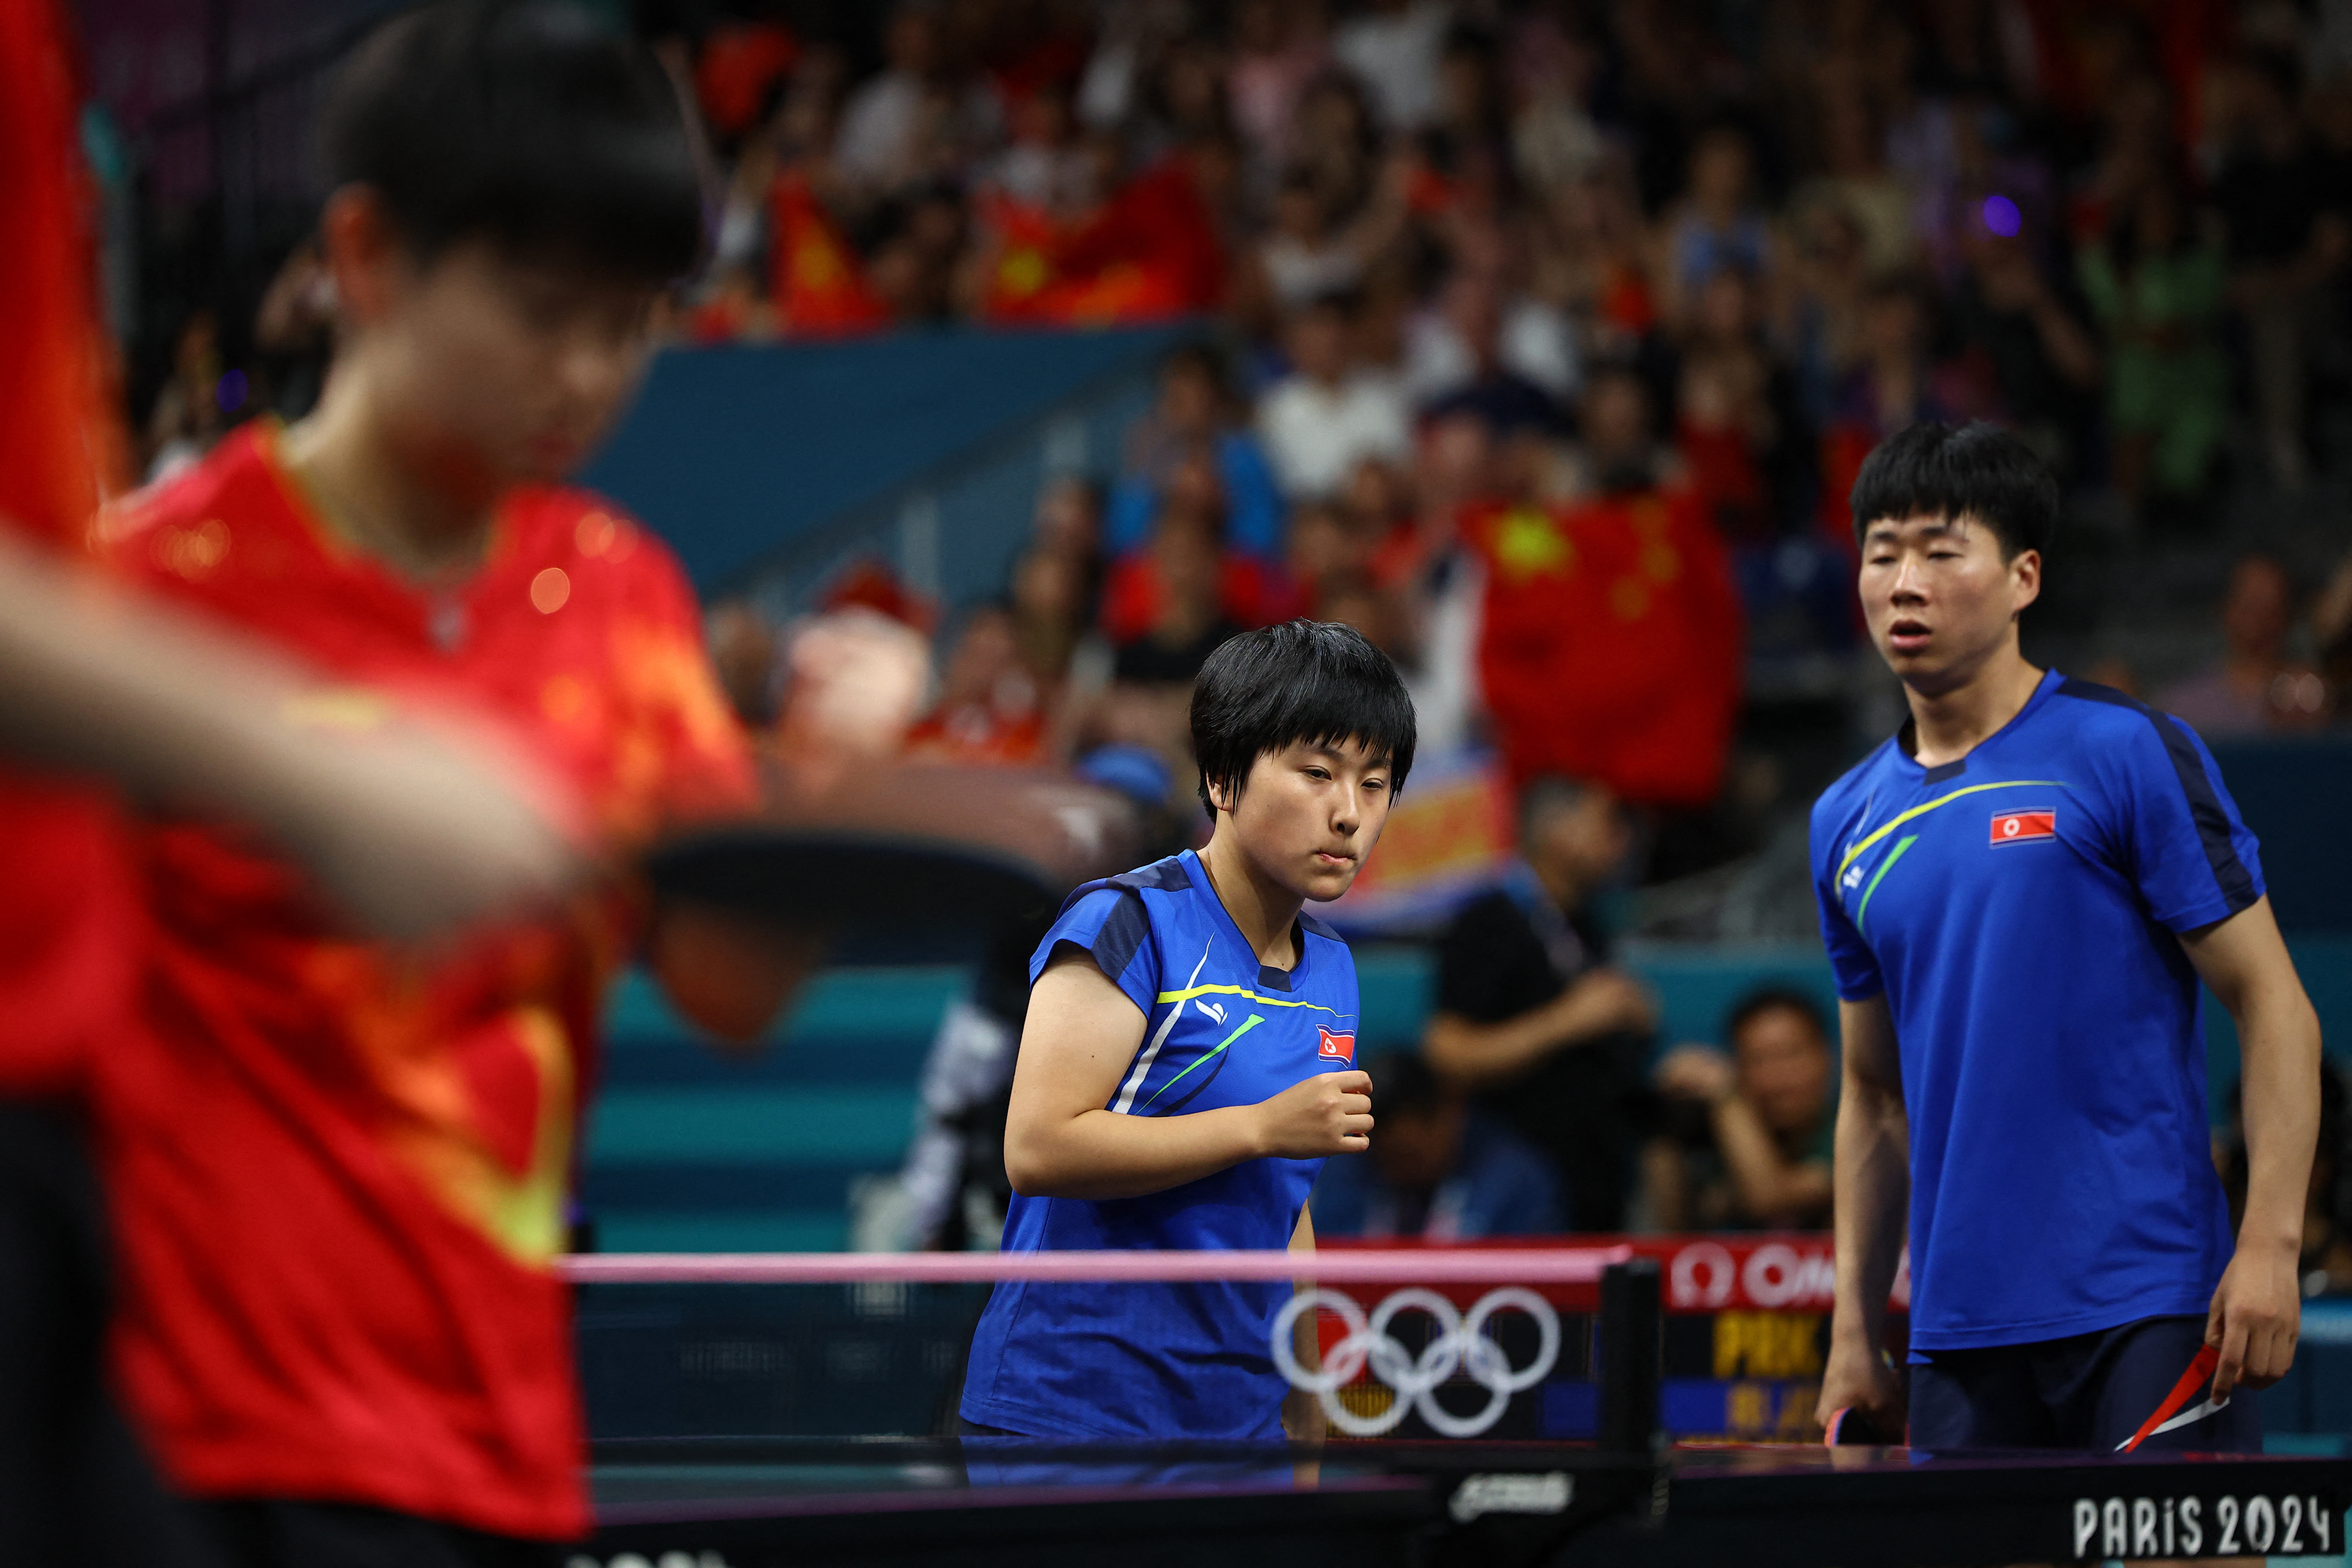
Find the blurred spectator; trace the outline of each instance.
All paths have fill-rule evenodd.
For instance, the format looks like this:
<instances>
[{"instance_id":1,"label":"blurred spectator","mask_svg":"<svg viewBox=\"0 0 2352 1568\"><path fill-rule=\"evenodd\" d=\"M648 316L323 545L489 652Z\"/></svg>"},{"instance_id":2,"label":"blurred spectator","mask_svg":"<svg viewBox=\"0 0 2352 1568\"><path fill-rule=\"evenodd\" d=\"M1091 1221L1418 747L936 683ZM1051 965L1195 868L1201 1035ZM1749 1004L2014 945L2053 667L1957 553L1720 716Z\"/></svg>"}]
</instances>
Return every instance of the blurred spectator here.
<instances>
[{"instance_id":1,"label":"blurred spectator","mask_svg":"<svg viewBox=\"0 0 2352 1568\"><path fill-rule=\"evenodd\" d=\"M1800 205L1791 217L1792 242L1783 299L1779 305L1774 331L1786 347L1790 369L1797 379L1806 416L1816 426L1827 423L1846 377L1865 352L1864 310L1872 277L1864 234L1857 220L1840 203L1815 202Z\"/></svg>"},{"instance_id":2,"label":"blurred spectator","mask_svg":"<svg viewBox=\"0 0 2352 1568\"><path fill-rule=\"evenodd\" d=\"M1834 1065L1825 1021L1817 1005L1801 992L1772 987L1748 995L1732 1011L1726 1026L1731 1055L1701 1046L1680 1046L1662 1058L1652 1074L1658 1091L1685 1123L1662 1161L1651 1160L1653 1220L1668 1231L1736 1229L1821 1230L1830 1228L1834 1130Z\"/></svg>"},{"instance_id":3,"label":"blurred spectator","mask_svg":"<svg viewBox=\"0 0 2352 1568\"><path fill-rule=\"evenodd\" d=\"M1475 409L1435 412L1420 426L1412 486L1416 510L1409 523L1391 531L1374 554L1371 574L1391 605L1390 633L1399 646L1407 685L1413 700L1422 753L1433 756L1472 742L1486 716L1478 661L1486 588L1484 562L1463 536L1464 518L1491 504L1498 468L1493 434Z\"/></svg>"},{"instance_id":4,"label":"blurred spectator","mask_svg":"<svg viewBox=\"0 0 2352 1568\"><path fill-rule=\"evenodd\" d=\"M2216 328L2225 287L2223 259L2218 247L2197 237L2179 186L2168 177L2150 177L2102 238L2084 245L2077 259L2084 293L2107 340L2107 415L2115 437L2113 466L2117 489L2130 500L2184 501L2200 496L2226 430L2228 376Z\"/></svg>"},{"instance_id":5,"label":"blurred spectator","mask_svg":"<svg viewBox=\"0 0 2352 1568\"><path fill-rule=\"evenodd\" d=\"M1333 36L1332 53L1366 85L1383 124L1393 131L1413 131L1428 123L1439 110L1440 62L1453 7L1444 0L1373 0L1363 11L1342 23Z\"/></svg>"},{"instance_id":6,"label":"blurred spectator","mask_svg":"<svg viewBox=\"0 0 2352 1568\"><path fill-rule=\"evenodd\" d=\"M777 637L774 628L752 605L742 599L729 599L711 605L705 621L712 665L739 719L750 729L763 729L774 721L779 675Z\"/></svg>"},{"instance_id":7,"label":"blurred spectator","mask_svg":"<svg viewBox=\"0 0 2352 1568\"><path fill-rule=\"evenodd\" d=\"M2326 695L2321 677L2306 665L2289 661L2285 647L2295 619L2295 588L2284 567L2273 556L2254 552L2241 558L2231 570L2219 616L2226 648L2221 660L2199 674L2158 692L2154 705L2186 721L2207 739L2259 732L2268 729L2307 727L2324 715Z\"/></svg>"},{"instance_id":8,"label":"blurred spectator","mask_svg":"<svg viewBox=\"0 0 2352 1568\"><path fill-rule=\"evenodd\" d=\"M1474 407L1496 433L1507 435L1527 429L1557 430L1564 426L1557 399L1574 390L1578 376L1577 357L1559 313L1541 302L1523 296L1506 304L1497 263L1457 269L1448 279L1436 307L1415 317L1406 331L1406 395L1422 406Z\"/></svg>"},{"instance_id":9,"label":"blurred spectator","mask_svg":"<svg viewBox=\"0 0 2352 1568\"><path fill-rule=\"evenodd\" d=\"M1702 289L1681 347L1674 440L1694 487L1723 535L1750 540L1772 536L1786 519L1802 517L1810 486L1812 454L1794 379L1773 357L1763 337L1755 279L1744 268L1720 268ZM1628 416L1612 409L1607 420L1622 430L1631 428ZM1604 443L1627 439L1612 432L1601 437Z\"/></svg>"},{"instance_id":10,"label":"blurred spectator","mask_svg":"<svg viewBox=\"0 0 2352 1568\"><path fill-rule=\"evenodd\" d=\"M171 375L157 395L148 423L147 480L154 483L194 463L208 451L225 429L224 396L226 387L217 320L209 310L193 312L181 328L174 347Z\"/></svg>"},{"instance_id":11,"label":"blurred spectator","mask_svg":"<svg viewBox=\"0 0 2352 1568\"><path fill-rule=\"evenodd\" d=\"M1031 764L1045 760L1047 739L1045 696L1024 659L1014 616L1002 605L982 605L967 615L942 671L940 698L929 714L913 727L907 737L906 754L921 759L967 764Z\"/></svg>"},{"instance_id":12,"label":"blurred spectator","mask_svg":"<svg viewBox=\"0 0 2352 1568\"><path fill-rule=\"evenodd\" d=\"M1663 311L1670 321L1682 321L1715 271L1736 266L1761 278L1772 276L1776 258L1769 222L1754 198L1754 153L1745 131L1727 123L1713 126L1699 136L1690 153L1686 191L1664 226L1661 278Z\"/></svg>"},{"instance_id":13,"label":"blurred spectator","mask_svg":"<svg viewBox=\"0 0 2352 1568\"><path fill-rule=\"evenodd\" d=\"M1447 1244L1492 1237L1539 1235L1562 1229L1555 1177L1543 1155L1505 1126L1449 1091L1419 1057L1397 1052L1368 1064L1378 1110L1377 1132L1368 1154L1328 1160L1310 1199L1318 1235L1387 1239L1404 1237Z\"/></svg>"},{"instance_id":14,"label":"blurred spectator","mask_svg":"<svg viewBox=\"0 0 2352 1568\"><path fill-rule=\"evenodd\" d=\"M1953 322L1971 354L1982 357L1981 375L2001 412L2038 449L2057 458L2062 472L2071 471L2073 452L2101 374L2097 345L2084 325L2070 276L2060 285L2045 278L2038 258L2021 232L2022 216L2000 218L2009 234L1997 231L1981 209L1960 225L1965 271L1952 295Z\"/></svg>"},{"instance_id":15,"label":"blurred spectator","mask_svg":"<svg viewBox=\"0 0 2352 1568\"><path fill-rule=\"evenodd\" d=\"M1335 222L1360 210L1372 196L1381 142L1380 132L1358 79L1343 71L1332 70L1315 78L1301 95L1293 125L1293 148L1287 169L1304 173L1321 201L1326 221Z\"/></svg>"},{"instance_id":16,"label":"blurred spectator","mask_svg":"<svg viewBox=\"0 0 2352 1568\"><path fill-rule=\"evenodd\" d=\"M1278 560L1283 549L1282 500L1275 481L1281 457L1271 467L1259 437L1239 422L1222 353L1206 344L1189 344L1169 354L1160 370L1159 396L1152 412L1129 430L1123 471L1109 498L1106 543L1114 554L1132 550L1147 538L1172 469L1188 458L1206 453L1213 462L1225 509L1224 541L1233 547L1268 561Z\"/></svg>"},{"instance_id":17,"label":"blurred spectator","mask_svg":"<svg viewBox=\"0 0 2352 1568\"><path fill-rule=\"evenodd\" d=\"M1634 847L1634 827L1625 806L1603 787L1546 777L1526 786L1519 801L1520 858L1498 889L1465 906L1440 939L1435 997L1423 1051L1440 1079L1545 1152L1561 1178L1571 1228L1596 1232L1621 1229L1626 1212L1636 1133L1650 1119L1638 1064L1657 1015L1647 988L1609 962L1608 939L1591 911L1593 899L1622 873Z\"/></svg>"},{"instance_id":18,"label":"blurred spectator","mask_svg":"<svg viewBox=\"0 0 2352 1568\"><path fill-rule=\"evenodd\" d=\"M1333 211L1333 197L1313 171L1301 165L1285 173L1273 198L1267 233L1255 252L1264 291L1276 311L1293 310L1317 299L1356 289L1396 236L1403 217L1403 200L1392 179L1382 183L1371 201L1344 223Z\"/></svg>"},{"instance_id":19,"label":"blurred spectator","mask_svg":"<svg viewBox=\"0 0 2352 1568\"><path fill-rule=\"evenodd\" d=\"M1345 296L1327 296L1308 302L1291 315L1286 339L1293 372L1265 393L1258 409L1258 428L1285 493L1294 498L1325 498L1334 495L1365 458L1401 460L1411 456L1412 439L1404 398L1393 382L1362 369L1355 353L1356 301Z\"/></svg>"},{"instance_id":20,"label":"blurred spectator","mask_svg":"<svg viewBox=\"0 0 2352 1568\"><path fill-rule=\"evenodd\" d=\"M833 150L834 169L861 201L874 200L941 174L952 173L955 159L968 146L982 143L993 134L1000 119L994 98L978 84L959 84L946 69L939 11L920 0L902 0L892 10L883 35L887 68L857 87L845 104Z\"/></svg>"},{"instance_id":21,"label":"blurred spectator","mask_svg":"<svg viewBox=\"0 0 2352 1568\"><path fill-rule=\"evenodd\" d=\"M862 605L815 616L785 629L775 753L791 770L799 789L821 795L873 763L897 757L925 704L930 678L929 650L923 636L903 621Z\"/></svg>"},{"instance_id":22,"label":"blurred spectator","mask_svg":"<svg viewBox=\"0 0 2352 1568\"><path fill-rule=\"evenodd\" d=\"M1076 140L1068 88L1051 81L1026 91L1011 107L1009 144L986 163L980 175L982 184L1007 198L1065 218L1086 212L1104 193L1097 189L1097 162Z\"/></svg>"},{"instance_id":23,"label":"blurred spectator","mask_svg":"<svg viewBox=\"0 0 2352 1568\"><path fill-rule=\"evenodd\" d=\"M2340 274L2352 247L2351 193L2344 170L2312 145L2298 110L2300 84L2294 61L2278 53L2258 52L2242 55L2225 74L2230 129L2211 195L2227 233L2231 297L2246 321L2255 404L2273 478L2284 487L2298 487L2308 474L2308 456L2305 445L2306 339L2324 304L2322 289Z\"/></svg>"},{"instance_id":24,"label":"blurred spectator","mask_svg":"<svg viewBox=\"0 0 2352 1568\"><path fill-rule=\"evenodd\" d=\"M1187 627L1186 637L1205 634L1212 624L1236 630L1289 618L1298 605L1297 591L1278 563L1270 563L1225 545L1225 499L1221 481L1208 456L1196 451L1180 458L1168 471L1150 532L1142 544L1114 561L1105 580L1100 623L1114 645L1122 647L1149 641L1163 647L1192 647L1190 641L1167 642L1171 626ZM1194 585L1205 593L1210 619L1197 622L1186 603Z\"/></svg>"},{"instance_id":25,"label":"blurred spectator","mask_svg":"<svg viewBox=\"0 0 2352 1568\"><path fill-rule=\"evenodd\" d=\"M1186 510L1164 516L1147 552L1118 563L1107 591L1106 616L1116 650L1115 672L1119 680L1135 684L1190 683L1213 648L1244 626L1245 617L1229 613L1233 563L1218 550L1213 525L1198 511Z\"/></svg>"},{"instance_id":26,"label":"blurred spectator","mask_svg":"<svg viewBox=\"0 0 2352 1568\"><path fill-rule=\"evenodd\" d=\"M334 281L313 238L307 237L296 245L269 284L255 314L254 344L268 380L270 410L284 420L295 420L309 413L319 398L331 351L336 300Z\"/></svg>"},{"instance_id":27,"label":"blurred spectator","mask_svg":"<svg viewBox=\"0 0 2352 1568\"><path fill-rule=\"evenodd\" d=\"M1329 58L1326 19L1319 0L1239 0L1233 11L1232 58L1227 69L1227 95L1235 126L1246 142L1255 163L1262 169L1277 170L1288 163L1297 109L1307 85L1327 68Z\"/></svg>"}]
</instances>

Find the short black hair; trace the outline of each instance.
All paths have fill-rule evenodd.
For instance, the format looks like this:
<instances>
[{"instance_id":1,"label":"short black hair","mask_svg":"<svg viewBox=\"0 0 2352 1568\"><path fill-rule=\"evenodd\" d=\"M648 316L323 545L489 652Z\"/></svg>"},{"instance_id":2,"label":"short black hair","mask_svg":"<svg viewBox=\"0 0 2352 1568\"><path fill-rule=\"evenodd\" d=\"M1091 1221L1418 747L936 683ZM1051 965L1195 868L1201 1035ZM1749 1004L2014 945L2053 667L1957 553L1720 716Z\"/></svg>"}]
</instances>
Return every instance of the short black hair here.
<instances>
[{"instance_id":1,"label":"short black hair","mask_svg":"<svg viewBox=\"0 0 2352 1568\"><path fill-rule=\"evenodd\" d=\"M518 255L658 283L691 271L704 250L703 190L695 152L675 87L648 53L561 0L442 0L393 18L362 42L331 88L319 117L319 154L330 186L367 185L383 199L405 247L427 263L458 242L479 237Z\"/></svg>"},{"instance_id":2,"label":"short black hair","mask_svg":"<svg viewBox=\"0 0 2352 1568\"><path fill-rule=\"evenodd\" d=\"M1862 464L1851 493L1851 507L1857 542L1874 521L1926 516L1948 520L1974 519L1997 535L2006 559L2030 549L2047 555L2056 533L2060 506L2059 486L2048 465L2014 432L1983 420L1958 426L1934 422L1916 423L1881 442Z\"/></svg>"},{"instance_id":3,"label":"short black hair","mask_svg":"<svg viewBox=\"0 0 2352 1568\"><path fill-rule=\"evenodd\" d=\"M1806 992L1790 984L1769 984L1749 992L1730 1011L1725 1027L1725 1045L1736 1047L1738 1036L1751 1021L1770 1011L1780 1010L1794 1012L1805 1019L1826 1044L1830 1037L1826 1016L1818 1002Z\"/></svg>"},{"instance_id":4,"label":"short black hair","mask_svg":"<svg viewBox=\"0 0 2352 1568\"><path fill-rule=\"evenodd\" d=\"M1356 628L1342 624L1297 619L1231 637L1210 655L1198 678L1190 710L1192 737L1200 772L1199 795L1213 823L1217 814L1209 795L1213 784L1238 795L1257 758L1297 743L1334 744L1353 741L1391 763L1391 800L1400 793L1412 762L1417 731L1412 700L1391 659Z\"/></svg>"}]
</instances>

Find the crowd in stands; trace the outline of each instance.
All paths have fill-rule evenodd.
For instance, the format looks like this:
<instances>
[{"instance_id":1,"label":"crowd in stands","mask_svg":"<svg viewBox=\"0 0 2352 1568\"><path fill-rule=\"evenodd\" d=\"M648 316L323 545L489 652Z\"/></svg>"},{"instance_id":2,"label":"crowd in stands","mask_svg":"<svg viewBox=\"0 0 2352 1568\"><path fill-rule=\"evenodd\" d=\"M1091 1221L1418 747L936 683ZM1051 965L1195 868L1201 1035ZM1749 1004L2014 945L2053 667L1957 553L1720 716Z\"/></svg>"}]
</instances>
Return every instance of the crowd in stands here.
<instances>
[{"instance_id":1,"label":"crowd in stands","mask_svg":"<svg viewBox=\"0 0 2352 1568\"><path fill-rule=\"evenodd\" d=\"M1757 661L1853 648L1843 494L1864 452L1914 419L1990 416L2022 429L2078 494L2104 497L2149 538L2199 537L2231 483L2297 489L2324 467L2323 415L2352 394L2352 36L2324 8L2166 0L2065 7L2024 0L1823 0L1741 7L1504 0L908 0L835 37L757 5L664 37L701 105L728 191L712 262L684 321L690 339L831 338L949 321L1085 326L1188 317L1216 321L1218 345L1177 355L1107 491L1057 493L1001 608L961 629L950 748L1167 742L1170 689L1230 629L1303 613L1353 621L1407 663L1432 749L1489 740L1518 780L1558 773L1671 815L1723 799L1745 678ZM2352 658L2352 569L2306 597L2277 559L2251 558L2231 580L2223 662L2162 697L2219 733L2329 722ZM1094 683L1072 708L1070 655Z\"/></svg>"},{"instance_id":2,"label":"crowd in stands","mask_svg":"<svg viewBox=\"0 0 2352 1568\"><path fill-rule=\"evenodd\" d=\"M1847 490L1864 454L1918 419L2003 420L2140 540L2210 540L2231 488L2292 496L2343 467L2321 435L2352 399L2352 10L2273 0L905 0L884 10L742 3L689 26L640 17L698 103L723 189L709 267L682 301L686 342L828 340L961 321L1034 328L1197 320L1110 472L1050 483L1000 596L943 611L868 565L837 578L813 616L778 627L740 601L713 608L712 646L739 708L803 769L885 756L1080 769L1139 799L1173 844L1197 827L1184 720L1192 676L1234 630L1305 615L1357 625L1408 672L1426 760L1483 748L1518 804L1512 876L1450 917L1423 1055L1387 1064L1379 1158L1355 1163L1333 1211L1378 1234L1823 1224L1832 1089L1828 1024L1800 993L1762 992L1726 1021L1727 1051L1655 1048L1655 1001L1612 959L1595 900L1630 878L1685 866L1674 847L1746 788L1734 752L1747 683L1770 660L1858 656ZM2352 704L2352 563L2302 583L2313 562L2242 556L2221 592L2219 662L2141 693L2215 737L2333 724ZM247 397L204 317L190 321L148 431L158 470L201 450ZM275 406L296 405L328 331L315 256L298 250L262 305ZM2352 1284L2352 1250L2328 1222L2315 1256ZM2114 661L2086 674L2137 689L2137 673Z\"/></svg>"}]
</instances>

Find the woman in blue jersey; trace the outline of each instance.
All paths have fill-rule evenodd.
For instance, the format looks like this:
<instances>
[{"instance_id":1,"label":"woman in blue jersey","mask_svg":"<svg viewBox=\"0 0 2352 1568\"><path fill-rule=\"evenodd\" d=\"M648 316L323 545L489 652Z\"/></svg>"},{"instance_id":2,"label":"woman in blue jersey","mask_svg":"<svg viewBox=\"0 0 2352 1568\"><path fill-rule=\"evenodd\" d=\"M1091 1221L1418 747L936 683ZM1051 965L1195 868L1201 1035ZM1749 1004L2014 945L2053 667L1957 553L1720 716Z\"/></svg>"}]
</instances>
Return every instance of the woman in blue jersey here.
<instances>
[{"instance_id":1,"label":"woman in blue jersey","mask_svg":"<svg viewBox=\"0 0 2352 1568\"><path fill-rule=\"evenodd\" d=\"M1232 637L1208 659L1190 710L1202 799L1214 826L1208 845L1075 891L1036 951L1004 1145L1014 1194L1003 1242L1005 1251L1085 1248L1311 1249L1307 1197L1326 1156L1365 1150L1372 1125L1370 1078L1355 1068L1358 984L1347 945L1303 907L1344 894L1373 847L1414 754L1412 705L1388 658L1349 626L1297 621ZM1055 1437L1280 1439L1286 1387L1271 1359L1268 1336L1286 1285L1240 1283L999 1285L976 1331L960 1408L969 1429Z\"/></svg>"}]
</instances>

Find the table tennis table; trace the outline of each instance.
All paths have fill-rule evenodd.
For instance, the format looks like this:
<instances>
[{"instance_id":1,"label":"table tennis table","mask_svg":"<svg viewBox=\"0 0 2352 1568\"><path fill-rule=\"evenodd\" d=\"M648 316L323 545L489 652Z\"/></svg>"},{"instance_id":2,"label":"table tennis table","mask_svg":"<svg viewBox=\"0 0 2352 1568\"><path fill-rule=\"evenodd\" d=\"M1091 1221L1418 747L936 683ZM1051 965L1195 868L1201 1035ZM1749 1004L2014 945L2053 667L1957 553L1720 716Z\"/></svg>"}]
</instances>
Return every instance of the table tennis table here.
<instances>
[{"instance_id":1,"label":"table tennis table","mask_svg":"<svg viewBox=\"0 0 2352 1568\"><path fill-rule=\"evenodd\" d=\"M702 1445L689 1439L600 1452L592 1474L600 1529L573 1568L797 1568L818 1564L1158 1564L1407 1565L1743 1564L1906 1568L2222 1554L2341 1558L2352 1465L2336 1458L2006 1453L1977 1455L1795 1446L1676 1447L1653 1458L1614 1454L1587 1444L1352 1442L1325 1447L1314 1485L1298 1483L1284 1453L1022 1445L1020 1476L996 1484L975 1479L966 1447L954 1440Z\"/></svg>"},{"instance_id":2,"label":"table tennis table","mask_svg":"<svg viewBox=\"0 0 2352 1568\"><path fill-rule=\"evenodd\" d=\"M1368 1405L1330 1388L1323 1407L1340 1422L1320 1444L1148 1443L941 1435L952 1426L843 1432L640 1430L593 1440L590 1479L598 1530L569 1568L802 1568L822 1564L1155 1565L1542 1568L1740 1564L1742 1568L1965 1568L1969 1565L2249 1555L2346 1561L2352 1460L2317 1455L1953 1453L1795 1443L1670 1442L1662 1427L1662 1270L1622 1247L1547 1254L1469 1251L1319 1256L1313 1266L1323 1287L1424 1278L1466 1291L1523 1279L1589 1310L1588 1336L1560 1327L1535 1289L1512 1287L1528 1315L1485 1321L1496 1353L1465 1394L1491 1402L1484 1417L1404 1422L1405 1374L1442 1349L1427 1335L1340 1362L1394 1382ZM1115 1269L1162 1278L1284 1277L1298 1265L1284 1256L1047 1254L1012 1259L925 1258L580 1259L574 1277L625 1291L654 1281L818 1280L853 1295L878 1285L894 1340L924 1341L923 1296L895 1282L1008 1274L1093 1279ZM733 1336L672 1348L667 1367L731 1371L782 1353L774 1342ZM1477 1332L1483 1309L1459 1317L1432 1289L1406 1290L1458 1351ZM1591 1440L1543 1428L1545 1419L1588 1416Z\"/></svg>"}]
</instances>

